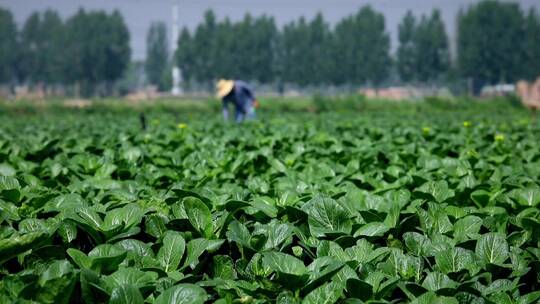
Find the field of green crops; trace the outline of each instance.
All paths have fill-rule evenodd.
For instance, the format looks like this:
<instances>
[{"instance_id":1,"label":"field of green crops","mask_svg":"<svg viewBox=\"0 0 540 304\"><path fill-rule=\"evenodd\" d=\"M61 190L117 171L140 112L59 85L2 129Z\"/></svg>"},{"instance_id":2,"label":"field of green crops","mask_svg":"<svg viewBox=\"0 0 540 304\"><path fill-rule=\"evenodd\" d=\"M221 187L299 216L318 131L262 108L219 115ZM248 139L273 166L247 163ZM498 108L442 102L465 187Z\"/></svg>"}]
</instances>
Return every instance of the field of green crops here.
<instances>
[{"instance_id":1,"label":"field of green crops","mask_svg":"<svg viewBox=\"0 0 540 304\"><path fill-rule=\"evenodd\" d=\"M146 113L147 129L142 131L138 113L96 111L38 114L0 113L0 303L348 303L538 303L540 296L540 123L531 124L526 111L496 111L487 109L483 112L434 110L311 114L305 113L268 114L257 121L238 125L222 123L215 113L193 117L151 110Z\"/></svg>"}]
</instances>

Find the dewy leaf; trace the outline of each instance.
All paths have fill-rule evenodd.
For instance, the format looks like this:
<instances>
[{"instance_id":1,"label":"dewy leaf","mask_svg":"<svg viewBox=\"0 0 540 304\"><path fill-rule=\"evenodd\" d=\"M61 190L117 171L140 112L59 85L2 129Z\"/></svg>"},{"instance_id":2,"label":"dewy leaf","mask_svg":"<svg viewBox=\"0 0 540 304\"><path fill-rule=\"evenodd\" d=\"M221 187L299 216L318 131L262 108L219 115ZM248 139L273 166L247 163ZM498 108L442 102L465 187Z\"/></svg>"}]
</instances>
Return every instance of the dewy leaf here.
<instances>
[{"instance_id":1,"label":"dewy leaf","mask_svg":"<svg viewBox=\"0 0 540 304\"><path fill-rule=\"evenodd\" d=\"M449 189L447 181L428 181L414 191L422 193L431 195L436 201L440 203L445 201L455 195L454 191Z\"/></svg>"},{"instance_id":2,"label":"dewy leaf","mask_svg":"<svg viewBox=\"0 0 540 304\"><path fill-rule=\"evenodd\" d=\"M489 263L499 265L503 264L509 256L509 249L508 244L504 236L500 234L496 233L488 233L481 236L477 242L475 252L485 263Z\"/></svg>"},{"instance_id":3,"label":"dewy leaf","mask_svg":"<svg viewBox=\"0 0 540 304\"><path fill-rule=\"evenodd\" d=\"M193 226L203 237L207 238L211 238L213 235L212 217L210 211L206 205L200 199L193 197L186 197L183 202L184 208L189 221Z\"/></svg>"},{"instance_id":4,"label":"dewy leaf","mask_svg":"<svg viewBox=\"0 0 540 304\"><path fill-rule=\"evenodd\" d=\"M337 233L350 234L352 229L352 223L349 217L349 215L344 208L333 199L321 197L319 196L309 201L303 209L309 214L308 221L311 234L316 237L322 237L328 234Z\"/></svg>"},{"instance_id":5,"label":"dewy leaf","mask_svg":"<svg viewBox=\"0 0 540 304\"><path fill-rule=\"evenodd\" d=\"M143 304L144 300L142 295L139 290L139 289L131 285L120 285L112 290L110 299L108 304Z\"/></svg>"},{"instance_id":6,"label":"dewy leaf","mask_svg":"<svg viewBox=\"0 0 540 304\"><path fill-rule=\"evenodd\" d=\"M204 289L196 285L192 284L178 284L166 290L161 294L157 297L154 303L157 304L203 304L207 299L207 295Z\"/></svg>"},{"instance_id":7,"label":"dewy leaf","mask_svg":"<svg viewBox=\"0 0 540 304\"><path fill-rule=\"evenodd\" d=\"M181 234L175 231L167 231L164 236L163 240L163 244L158 253L156 258L159 262L163 268L165 272L173 271L177 269L183 256L185 249L186 244L184 239Z\"/></svg>"}]
</instances>

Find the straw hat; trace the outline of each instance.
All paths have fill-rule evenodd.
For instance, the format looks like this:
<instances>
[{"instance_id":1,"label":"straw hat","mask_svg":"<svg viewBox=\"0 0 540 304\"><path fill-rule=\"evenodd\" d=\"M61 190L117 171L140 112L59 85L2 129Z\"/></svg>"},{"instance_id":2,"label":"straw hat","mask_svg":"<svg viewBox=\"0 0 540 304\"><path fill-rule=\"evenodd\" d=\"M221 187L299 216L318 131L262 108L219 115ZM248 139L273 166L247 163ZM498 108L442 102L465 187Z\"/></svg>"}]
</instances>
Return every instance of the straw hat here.
<instances>
[{"instance_id":1,"label":"straw hat","mask_svg":"<svg viewBox=\"0 0 540 304\"><path fill-rule=\"evenodd\" d=\"M226 96L233 90L234 86L234 82L235 81L231 80L220 79L217 83L216 85L217 97L222 98Z\"/></svg>"}]
</instances>

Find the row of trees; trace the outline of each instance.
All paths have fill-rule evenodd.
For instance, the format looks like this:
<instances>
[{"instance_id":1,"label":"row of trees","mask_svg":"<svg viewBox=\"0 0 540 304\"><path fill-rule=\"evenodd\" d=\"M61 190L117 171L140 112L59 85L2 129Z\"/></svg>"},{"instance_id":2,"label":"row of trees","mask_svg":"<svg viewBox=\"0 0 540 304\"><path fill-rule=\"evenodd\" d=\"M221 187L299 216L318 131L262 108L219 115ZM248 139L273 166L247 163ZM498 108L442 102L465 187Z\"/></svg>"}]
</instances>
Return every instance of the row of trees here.
<instances>
[{"instance_id":1,"label":"row of trees","mask_svg":"<svg viewBox=\"0 0 540 304\"><path fill-rule=\"evenodd\" d=\"M242 21L234 23L227 19L218 23L213 11L207 11L203 22L192 33L184 28L178 40L177 62L182 70L184 79L200 82L209 82L220 77L249 79L264 83L294 83L300 85L312 85L373 82L378 85L388 74L391 60L390 55L390 39L385 30L385 23L383 15L366 6L353 15L342 20L332 29L320 13L310 22L303 17L284 26L281 30L277 28L273 18L265 16L254 18L248 14Z\"/></svg>"},{"instance_id":2,"label":"row of trees","mask_svg":"<svg viewBox=\"0 0 540 304\"><path fill-rule=\"evenodd\" d=\"M522 78L530 79L540 75L540 18L534 10L523 12L517 3L489 1L482 1L458 13L456 56L451 56L448 35L439 11L435 10L428 16L415 16L409 11L398 26L399 43L395 56L391 56L389 35L386 30L384 17L369 6L365 6L356 13L343 19L332 28L320 13L311 20L301 18L279 29L272 18L264 16L255 18L247 14L242 21L232 22L228 19L217 21L213 11L206 12L203 22L193 31L183 30L178 40L177 62L183 72L184 79L200 83L209 83L220 77L241 78L267 83L291 83L302 85L378 84L397 75L402 82L432 84L448 80L449 76L472 79L478 89L481 85L515 81Z\"/></svg>"},{"instance_id":3,"label":"row of trees","mask_svg":"<svg viewBox=\"0 0 540 304\"><path fill-rule=\"evenodd\" d=\"M277 28L273 18L267 16L253 17L247 14L242 21L218 20L212 11L206 12L203 22L193 30L183 29L178 38L178 52L170 55L165 23L154 23L147 34L147 55L145 69L148 81L165 90L170 83L170 67L173 59L179 65L185 81L211 85L218 77L239 78L262 83L309 85L381 85L385 80L433 84L446 81L450 76L472 79L477 87L489 83L512 82L522 78L534 78L540 74L540 18L534 10L523 12L518 4L509 2L482 1L460 11L457 17L456 55L451 56L448 35L438 10L426 16L415 16L409 11L398 26L398 44L395 55L391 55L390 41L383 16L368 5L331 26L320 13L309 21L303 17ZM129 32L120 13L80 10L65 21L53 10L32 14L19 30L10 11L0 9L0 84L23 83L47 87L80 88L83 95L97 91L110 94L111 87L125 72L130 62Z\"/></svg>"},{"instance_id":4,"label":"row of trees","mask_svg":"<svg viewBox=\"0 0 540 304\"><path fill-rule=\"evenodd\" d=\"M122 16L117 10L109 14L103 11L96 11L88 12L82 9L64 22L56 12L51 10L31 14L19 31L9 10L0 9L0 84L24 83L42 86L46 89L71 86L82 94L87 95L97 91L108 95L111 91L111 85L122 76L129 64L131 51L129 44L130 35Z\"/></svg>"}]
</instances>

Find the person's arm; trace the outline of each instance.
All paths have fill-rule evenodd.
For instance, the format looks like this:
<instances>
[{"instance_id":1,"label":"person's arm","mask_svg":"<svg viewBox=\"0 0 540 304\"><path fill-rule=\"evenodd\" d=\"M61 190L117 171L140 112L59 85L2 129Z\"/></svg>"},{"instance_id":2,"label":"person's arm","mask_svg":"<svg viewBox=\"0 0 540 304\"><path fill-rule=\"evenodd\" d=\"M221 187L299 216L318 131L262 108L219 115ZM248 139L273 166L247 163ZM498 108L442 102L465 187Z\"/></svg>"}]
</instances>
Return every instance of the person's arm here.
<instances>
[{"instance_id":1,"label":"person's arm","mask_svg":"<svg viewBox=\"0 0 540 304\"><path fill-rule=\"evenodd\" d=\"M253 104L256 100L255 94L254 93L252 89L247 86L244 86L243 89L246 95Z\"/></svg>"}]
</instances>

